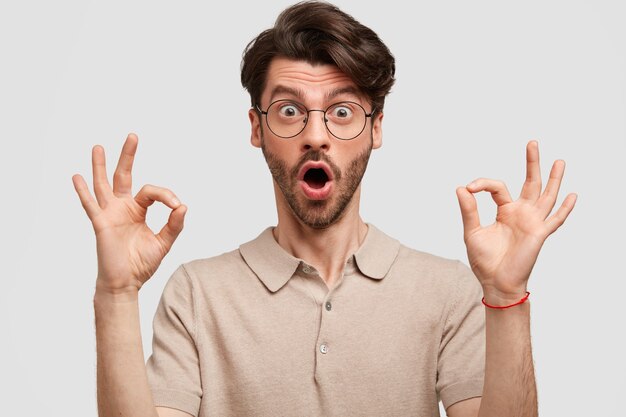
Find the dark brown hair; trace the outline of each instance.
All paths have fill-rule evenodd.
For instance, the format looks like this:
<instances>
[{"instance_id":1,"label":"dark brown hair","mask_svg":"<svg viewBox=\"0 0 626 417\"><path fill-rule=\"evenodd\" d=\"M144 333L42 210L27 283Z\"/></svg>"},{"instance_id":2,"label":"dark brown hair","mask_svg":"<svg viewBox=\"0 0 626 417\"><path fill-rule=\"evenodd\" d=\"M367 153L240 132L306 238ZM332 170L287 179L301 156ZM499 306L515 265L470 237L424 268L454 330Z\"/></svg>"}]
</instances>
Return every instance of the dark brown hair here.
<instances>
[{"instance_id":1,"label":"dark brown hair","mask_svg":"<svg viewBox=\"0 0 626 417\"><path fill-rule=\"evenodd\" d=\"M394 82L395 66L394 57L376 33L333 5L322 1L303 1L284 10L278 17L273 28L265 30L249 43L244 51L241 67L241 81L243 86L250 94L252 107L260 103L261 94L265 86L268 69L272 59L277 56L306 61L312 64L333 64L353 80L358 87L371 101L377 112L383 109L385 97L389 92Z\"/></svg>"}]
</instances>

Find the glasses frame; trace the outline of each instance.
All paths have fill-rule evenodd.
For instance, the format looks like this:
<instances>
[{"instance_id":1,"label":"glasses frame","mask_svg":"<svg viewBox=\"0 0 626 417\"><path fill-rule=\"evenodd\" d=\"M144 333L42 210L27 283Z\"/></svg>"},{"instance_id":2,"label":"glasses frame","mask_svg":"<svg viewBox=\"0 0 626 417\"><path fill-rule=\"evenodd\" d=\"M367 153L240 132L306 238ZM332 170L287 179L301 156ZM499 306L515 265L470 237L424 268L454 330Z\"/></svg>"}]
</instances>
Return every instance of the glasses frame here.
<instances>
[{"instance_id":1,"label":"glasses frame","mask_svg":"<svg viewBox=\"0 0 626 417\"><path fill-rule=\"evenodd\" d=\"M266 111L263 111L257 103L255 106L256 110L262 115L266 115L266 124L269 130L275 135L281 138L288 139L295 137L304 131L308 123L310 112L322 112L325 127L330 134L337 139L346 141L355 139L364 131L367 124L367 119L372 117L376 110L374 107L371 112L367 113L363 106L355 102L347 100L337 102L329 105L325 110L319 109L309 109L303 104L297 101L289 99L279 99L269 104ZM362 109L365 115L365 121L359 133L350 138L341 138L334 134L328 126L328 120L325 113L332 107L342 103L348 103L356 105ZM285 136L279 135L273 130L269 124L268 111L273 105L280 102L292 102L302 107L306 111L307 115L306 115L302 129L297 133L291 136Z\"/></svg>"}]
</instances>

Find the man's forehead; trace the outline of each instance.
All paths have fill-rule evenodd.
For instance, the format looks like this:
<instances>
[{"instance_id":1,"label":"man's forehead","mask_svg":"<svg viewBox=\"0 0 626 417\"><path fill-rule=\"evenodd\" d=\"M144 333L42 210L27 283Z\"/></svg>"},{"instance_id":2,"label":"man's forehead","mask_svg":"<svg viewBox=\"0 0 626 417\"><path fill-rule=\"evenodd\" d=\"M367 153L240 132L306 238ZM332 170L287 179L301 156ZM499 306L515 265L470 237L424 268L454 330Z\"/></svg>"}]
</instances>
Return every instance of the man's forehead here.
<instances>
[{"instance_id":1,"label":"man's forehead","mask_svg":"<svg viewBox=\"0 0 626 417\"><path fill-rule=\"evenodd\" d=\"M326 100L343 94L358 97L363 95L352 79L343 72L337 66L330 64L313 64L300 60L294 60L280 57L273 59L269 67L263 95L269 99L280 94L285 94L302 99L312 96L320 96Z\"/></svg>"},{"instance_id":2,"label":"man's forehead","mask_svg":"<svg viewBox=\"0 0 626 417\"><path fill-rule=\"evenodd\" d=\"M273 87L267 89L269 96L269 100L272 101L279 96L289 96L292 98L296 98L303 102L304 102L311 96L317 94L317 92L310 93L310 89L280 84L278 84ZM323 90L323 101L330 101L340 96L349 96L355 99L361 99L362 94L356 86L350 85L347 86L339 87Z\"/></svg>"}]
</instances>

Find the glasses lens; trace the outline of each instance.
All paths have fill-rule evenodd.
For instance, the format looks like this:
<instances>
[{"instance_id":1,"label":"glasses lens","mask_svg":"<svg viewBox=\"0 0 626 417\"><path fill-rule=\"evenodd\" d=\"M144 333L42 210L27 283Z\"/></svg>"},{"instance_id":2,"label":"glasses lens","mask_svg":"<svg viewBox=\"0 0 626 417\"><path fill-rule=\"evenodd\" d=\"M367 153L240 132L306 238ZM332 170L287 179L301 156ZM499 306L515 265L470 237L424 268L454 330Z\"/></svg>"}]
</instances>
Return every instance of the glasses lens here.
<instances>
[{"instance_id":1,"label":"glasses lens","mask_svg":"<svg viewBox=\"0 0 626 417\"><path fill-rule=\"evenodd\" d=\"M300 104L296 102L285 100L280 100L271 104L267 111L267 120L268 126L272 132L278 136L287 138L295 136L301 132L304 128L306 123L307 113L306 109Z\"/></svg>"},{"instance_id":2,"label":"glasses lens","mask_svg":"<svg viewBox=\"0 0 626 417\"><path fill-rule=\"evenodd\" d=\"M329 107L326 112L326 123L329 130L336 137L347 140L352 139L359 135L364 129L366 121L366 112L359 104L351 102L340 102Z\"/></svg>"}]
</instances>

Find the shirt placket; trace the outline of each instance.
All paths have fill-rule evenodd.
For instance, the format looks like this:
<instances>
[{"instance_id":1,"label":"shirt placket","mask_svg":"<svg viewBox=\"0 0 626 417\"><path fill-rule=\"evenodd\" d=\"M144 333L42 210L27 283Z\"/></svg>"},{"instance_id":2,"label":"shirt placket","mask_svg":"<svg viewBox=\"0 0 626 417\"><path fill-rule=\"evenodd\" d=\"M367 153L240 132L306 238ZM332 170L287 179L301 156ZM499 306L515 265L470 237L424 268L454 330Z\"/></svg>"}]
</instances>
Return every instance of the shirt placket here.
<instances>
[{"instance_id":1,"label":"shirt placket","mask_svg":"<svg viewBox=\"0 0 626 417\"><path fill-rule=\"evenodd\" d=\"M338 358L335 350L341 342L341 304L337 305L337 294L340 290L343 282L347 276L352 274L354 262L352 256L346 263L342 276L338 280L331 290L326 285L315 268L304 263L302 267L303 273L312 278L316 278L315 285L316 302L319 309L319 321L318 336L316 340L315 352L316 356L315 365L315 380L320 384L326 383L332 374L332 370L338 366Z\"/></svg>"}]
</instances>

